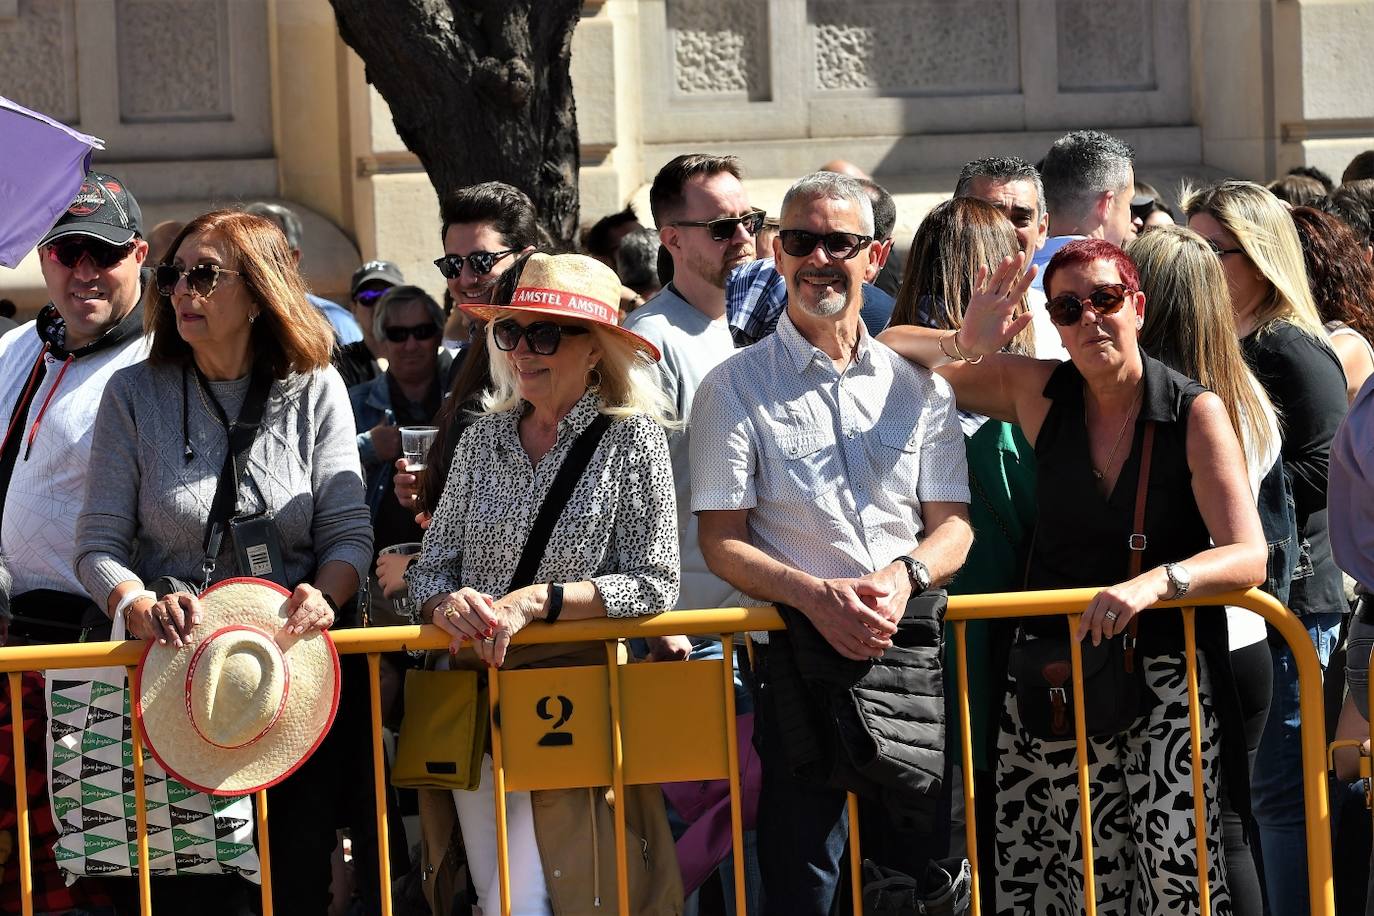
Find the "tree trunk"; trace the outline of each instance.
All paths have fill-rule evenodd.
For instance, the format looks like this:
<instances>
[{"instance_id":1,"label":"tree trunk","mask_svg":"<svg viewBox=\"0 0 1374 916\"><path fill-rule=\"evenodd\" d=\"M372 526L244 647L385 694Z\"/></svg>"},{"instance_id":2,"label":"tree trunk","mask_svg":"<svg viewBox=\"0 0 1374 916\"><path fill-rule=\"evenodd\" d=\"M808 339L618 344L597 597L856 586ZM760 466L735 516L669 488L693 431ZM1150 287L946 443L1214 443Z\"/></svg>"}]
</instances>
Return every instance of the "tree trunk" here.
<instances>
[{"instance_id":1,"label":"tree trunk","mask_svg":"<svg viewBox=\"0 0 1374 916\"><path fill-rule=\"evenodd\" d=\"M463 186L496 179L523 189L535 203L542 224L555 242L572 243L577 233L579 147L569 66L571 37L581 9L581 0L332 0L342 39L364 59L367 79L388 103L400 138L420 160L440 198Z\"/></svg>"}]
</instances>

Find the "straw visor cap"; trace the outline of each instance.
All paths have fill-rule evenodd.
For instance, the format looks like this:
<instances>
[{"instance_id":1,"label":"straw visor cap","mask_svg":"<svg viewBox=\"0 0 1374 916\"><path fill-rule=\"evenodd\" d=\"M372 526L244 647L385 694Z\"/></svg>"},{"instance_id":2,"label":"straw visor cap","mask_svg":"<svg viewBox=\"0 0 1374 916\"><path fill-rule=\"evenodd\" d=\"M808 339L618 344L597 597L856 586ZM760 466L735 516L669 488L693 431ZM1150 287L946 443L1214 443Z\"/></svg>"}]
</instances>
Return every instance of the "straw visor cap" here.
<instances>
[{"instance_id":1,"label":"straw visor cap","mask_svg":"<svg viewBox=\"0 0 1374 916\"><path fill-rule=\"evenodd\" d=\"M635 347L656 361L661 358L658 348L645 338L620 326L618 305L622 286L618 277L608 266L588 256L576 254L551 255L537 253L530 255L522 270L517 288L509 305L461 305L465 312L487 322L503 311L533 312L555 317L570 318L602 326L632 343Z\"/></svg>"},{"instance_id":2,"label":"straw visor cap","mask_svg":"<svg viewBox=\"0 0 1374 916\"><path fill-rule=\"evenodd\" d=\"M166 771L187 786L217 795L244 795L278 783L301 765L319 745L333 720L339 699L338 654L328 633L315 631L296 637L284 631L288 592L273 583L238 577L214 585L201 596L202 618L181 649L149 642L137 671L134 688L135 708L149 749Z\"/></svg>"}]
</instances>

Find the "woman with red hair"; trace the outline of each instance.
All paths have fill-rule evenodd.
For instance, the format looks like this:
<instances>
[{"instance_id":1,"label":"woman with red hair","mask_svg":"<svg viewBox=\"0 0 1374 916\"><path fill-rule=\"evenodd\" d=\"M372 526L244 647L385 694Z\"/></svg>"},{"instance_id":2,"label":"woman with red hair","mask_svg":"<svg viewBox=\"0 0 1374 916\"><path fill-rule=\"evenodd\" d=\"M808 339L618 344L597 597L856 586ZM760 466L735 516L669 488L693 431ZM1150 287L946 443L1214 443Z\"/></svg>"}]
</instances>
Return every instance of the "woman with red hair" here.
<instances>
[{"instance_id":1,"label":"woman with red hair","mask_svg":"<svg viewBox=\"0 0 1374 916\"><path fill-rule=\"evenodd\" d=\"M1089 238L1061 248L1044 272L1048 309L1072 360L1061 364L1000 352L1031 319L1019 306L1035 272L1022 273L1024 253L981 272L959 330L893 328L880 338L899 352L937 370L952 384L959 407L1019 425L1037 454L1037 523L1025 578L1030 589L1111 586L1096 593L1074 633L1086 656L1121 673L1112 705L1126 714L1097 723L1088 715L1096 888L1083 887L1073 715L1064 705L1064 690L1036 686L1050 668L1043 660L1068 656L1063 622L1052 617L1022 620L1012 651L1008 688L1016 694L1003 710L998 759L998 911L1068 916L1082 912L1087 894L1096 894L1101 912L1137 915L1199 912L1197 839L1205 837L1213 913L1232 913L1225 880L1218 801L1223 757L1236 758L1225 700L1232 695L1223 609L1200 608L1197 619L1206 824L1195 824L1183 626L1177 610L1146 610L1164 600L1212 595L1256 585L1265 578L1266 545L1245 474L1242 450L1219 398L1140 351L1137 338L1146 306L1134 263L1118 247ZM1101 647L1119 639L1115 653Z\"/></svg>"}]
</instances>

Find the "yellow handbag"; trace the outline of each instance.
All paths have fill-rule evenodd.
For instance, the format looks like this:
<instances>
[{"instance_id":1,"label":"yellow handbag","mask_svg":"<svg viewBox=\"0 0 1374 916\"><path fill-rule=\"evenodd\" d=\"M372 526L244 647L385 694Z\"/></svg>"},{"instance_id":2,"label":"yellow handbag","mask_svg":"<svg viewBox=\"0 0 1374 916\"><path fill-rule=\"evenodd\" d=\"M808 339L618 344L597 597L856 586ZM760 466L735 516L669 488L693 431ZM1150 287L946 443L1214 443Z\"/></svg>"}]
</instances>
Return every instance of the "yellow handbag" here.
<instances>
[{"instance_id":1,"label":"yellow handbag","mask_svg":"<svg viewBox=\"0 0 1374 916\"><path fill-rule=\"evenodd\" d=\"M489 730L488 699L485 678L475 670L412 670L407 673L405 684L405 714L401 726L391 778L392 785L399 788L428 788L472 791L478 787Z\"/></svg>"}]
</instances>

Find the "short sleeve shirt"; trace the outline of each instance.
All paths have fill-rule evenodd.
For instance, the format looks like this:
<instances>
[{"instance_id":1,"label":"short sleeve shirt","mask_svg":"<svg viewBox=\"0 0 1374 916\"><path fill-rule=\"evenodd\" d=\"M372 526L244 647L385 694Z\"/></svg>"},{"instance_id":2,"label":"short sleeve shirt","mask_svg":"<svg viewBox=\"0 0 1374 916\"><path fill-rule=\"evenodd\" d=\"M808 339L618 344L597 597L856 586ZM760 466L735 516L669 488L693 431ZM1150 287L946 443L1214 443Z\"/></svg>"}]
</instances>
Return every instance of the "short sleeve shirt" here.
<instances>
[{"instance_id":1,"label":"short sleeve shirt","mask_svg":"<svg viewBox=\"0 0 1374 916\"><path fill-rule=\"evenodd\" d=\"M913 550L924 530L919 507L922 501L969 502L965 448L951 389L943 379L906 361L862 330L854 360L840 373L828 356L805 340L785 312L774 334L726 360L705 378L695 398L691 418L692 511L748 509L752 543L774 559L822 578L864 575Z\"/></svg>"}]
</instances>

